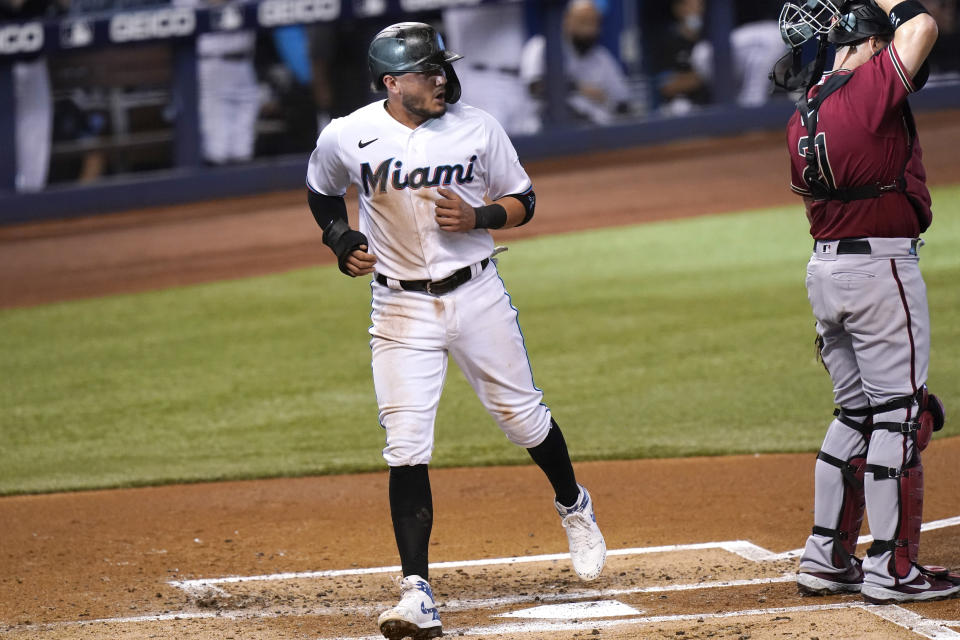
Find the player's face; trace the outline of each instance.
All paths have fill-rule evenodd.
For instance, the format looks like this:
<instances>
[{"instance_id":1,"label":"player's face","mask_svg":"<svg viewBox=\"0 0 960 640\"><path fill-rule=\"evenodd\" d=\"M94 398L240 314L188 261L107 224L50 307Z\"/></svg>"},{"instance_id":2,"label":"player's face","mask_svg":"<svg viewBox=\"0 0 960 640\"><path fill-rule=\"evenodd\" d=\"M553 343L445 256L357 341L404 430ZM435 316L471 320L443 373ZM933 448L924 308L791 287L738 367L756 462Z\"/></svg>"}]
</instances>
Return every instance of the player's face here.
<instances>
[{"instance_id":1,"label":"player's face","mask_svg":"<svg viewBox=\"0 0 960 640\"><path fill-rule=\"evenodd\" d=\"M414 120L421 122L444 115L446 111L445 93L446 77L443 69L419 73L413 72L404 74L396 77L396 84L402 106Z\"/></svg>"}]
</instances>

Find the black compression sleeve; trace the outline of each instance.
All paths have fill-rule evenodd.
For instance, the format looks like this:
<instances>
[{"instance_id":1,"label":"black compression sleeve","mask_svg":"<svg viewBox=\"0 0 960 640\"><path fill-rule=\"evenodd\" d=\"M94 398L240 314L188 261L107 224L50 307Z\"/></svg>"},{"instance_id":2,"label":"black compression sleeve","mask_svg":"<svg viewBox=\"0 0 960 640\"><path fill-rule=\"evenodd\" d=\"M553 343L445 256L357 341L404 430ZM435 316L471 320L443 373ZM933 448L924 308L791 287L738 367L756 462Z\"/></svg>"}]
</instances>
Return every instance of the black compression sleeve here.
<instances>
[{"instance_id":1,"label":"black compression sleeve","mask_svg":"<svg viewBox=\"0 0 960 640\"><path fill-rule=\"evenodd\" d=\"M579 489L563 434L555 420L551 417L551 427L546 437L542 443L527 450L534 461L544 472L554 489L557 502L564 506L571 506L576 503L579 493Z\"/></svg>"},{"instance_id":2,"label":"black compression sleeve","mask_svg":"<svg viewBox=\"0 0 960 640\"><path fill-rule=\"evenodd\" d=\"M509 194L508 197L512 197L520 201L523 205L526 213L524 219L516 226L521 226L527 223L533 218L536 202L536 197L532 188L521 194Z\"/></svg>"},{"instance_id":3,"label":"black compression sleeve","mask_svg":"<svg viewBox=\"0 0 960 640\"><path fill-rule=\"evenodd\" d=\"M889 15L891 22L896 30L903 24L918 15L925 13L929 13L925 7L917 0L907 0L896 5L890 10Z\"/></svg>"},{"instance_id":4,"label":"black compression sleeve","mask_svg":"<svg viewBox=\"0 0 960 640\"><path fill-rule=\"evenodd\" d=\"M428 557L430 536L432 531L433 511L432 495L427 464L410 466L390 467L388 486L391 515L394 527L395 537L401 561L403 576L417 575L428 581Z\"/></svg>"},{"instance_id":5,"label":"black compression sleeve","mask_svg":"<svg viewBox=\"0 0 960 640\"><path fill-rule=\"evenodd\" d=\"M326 229L334 220L340 219L347 223L348 217L344 199L342 196L327 196L316 192L308 188L308 203L312 213L317 223L322 229Z\"/></svg>"}]
</instances>

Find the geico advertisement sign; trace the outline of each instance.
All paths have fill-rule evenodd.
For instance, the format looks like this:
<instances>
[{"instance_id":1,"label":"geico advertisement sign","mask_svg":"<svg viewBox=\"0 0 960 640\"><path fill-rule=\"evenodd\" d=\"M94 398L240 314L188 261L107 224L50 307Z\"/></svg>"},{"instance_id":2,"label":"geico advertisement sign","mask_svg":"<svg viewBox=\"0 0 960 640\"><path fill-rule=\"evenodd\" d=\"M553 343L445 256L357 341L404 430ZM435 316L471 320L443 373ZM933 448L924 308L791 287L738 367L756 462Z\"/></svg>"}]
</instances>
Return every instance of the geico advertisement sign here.
<instances>
[{"instance_id":1,"label":"geico advertisement sign","mask_svg":"<svg viewBox=\"0 0 960 640\"><path fill-rule=\"evenodd\" d=\"M401 8L405 11L418 11L431 10L443 8L470 5L478 5L482 0L400 0Z\"/></svg>"},{"instance_id":2,"label":"geico advertisement sign","mask_svg":"<svg viewBox=\"0 0 960 640\"><path fill-rule=\"evenodd\" d=\"M196 22L194 11L186 8L163 9L165 10L122 13L114 15L111 19L109 25L110 41L117 42L134 41L190 35L195 30Z\"/></svg>"},{"instance_id":3,"label":"geico advertisement sign","mask_svg":"<svg viewBox=\"0 0 960 640\"><path fill-rule=\"evenodd\" d=\"M0 26L0 54L32 53L42 49L44 42L44 34L42 22L33 22L35 23L15 24Z\"/></svg>"},{"instance_id":4,"label":"geico advertisement sign","mask_svg":"<svg viewBox=\"0 0 960 640\"><path fill-rule=\"evenodd\" d=\"M266 27L291 24L335 20L340 16L340 0L263 0L258 6L258 20L261 25Z\"/></svg>"}]
</instances>

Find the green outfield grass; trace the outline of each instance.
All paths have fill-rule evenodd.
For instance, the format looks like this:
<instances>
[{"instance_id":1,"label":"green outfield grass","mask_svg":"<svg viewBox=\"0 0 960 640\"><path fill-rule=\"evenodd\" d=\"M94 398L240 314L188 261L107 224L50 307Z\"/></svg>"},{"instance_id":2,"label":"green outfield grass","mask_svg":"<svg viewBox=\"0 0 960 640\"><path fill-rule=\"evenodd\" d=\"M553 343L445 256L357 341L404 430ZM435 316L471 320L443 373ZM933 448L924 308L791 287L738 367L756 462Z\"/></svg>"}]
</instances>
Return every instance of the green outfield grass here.
<instances>
[{"instance_id":1,"label":"green outfield grass","mask_svg":"<svg viewBox=\"0 0 960 640\"><path fill-rule=\"evenodd\" d=\"M0 312L0 494L237 478L380 470L382 443L368 360L369 290L366 282L346 279L332 266L257 278ZM814 329L802 279L811 244L799 206L516 241L500 259L500 270L517 306L538 385L563 428L575 460L765 452L816 451L832 409L829 379L814 358ZM950 408L960 404L960 187L936 190L936 222L921 253L933 318L933 356L930 384ZM452 365L438 420L434 466L527 463L526 453L509 444L480 406L457 369Z\"/></svg>"}]
</instances>

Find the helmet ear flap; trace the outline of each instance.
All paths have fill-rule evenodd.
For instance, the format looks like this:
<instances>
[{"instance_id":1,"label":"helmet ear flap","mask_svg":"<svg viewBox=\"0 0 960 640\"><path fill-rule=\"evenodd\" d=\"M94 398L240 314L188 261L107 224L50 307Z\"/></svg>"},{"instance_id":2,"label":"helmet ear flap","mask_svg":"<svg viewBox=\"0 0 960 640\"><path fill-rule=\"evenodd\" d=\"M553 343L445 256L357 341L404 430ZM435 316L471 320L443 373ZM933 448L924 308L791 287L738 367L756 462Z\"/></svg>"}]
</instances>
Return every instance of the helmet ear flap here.
<instances>
[{"instance_id":1,"label":"helmet ear flap","mask_svg":"<svg viewBox=\"0 0 960 640\"><path fill-rule=\"evenodd\" d=\"M451 63L445 61L443 68L446 76L445 95L445 102L452 104L458 102L461 96L461 85L458 77Z\"/></svg>"}]
</instances>

